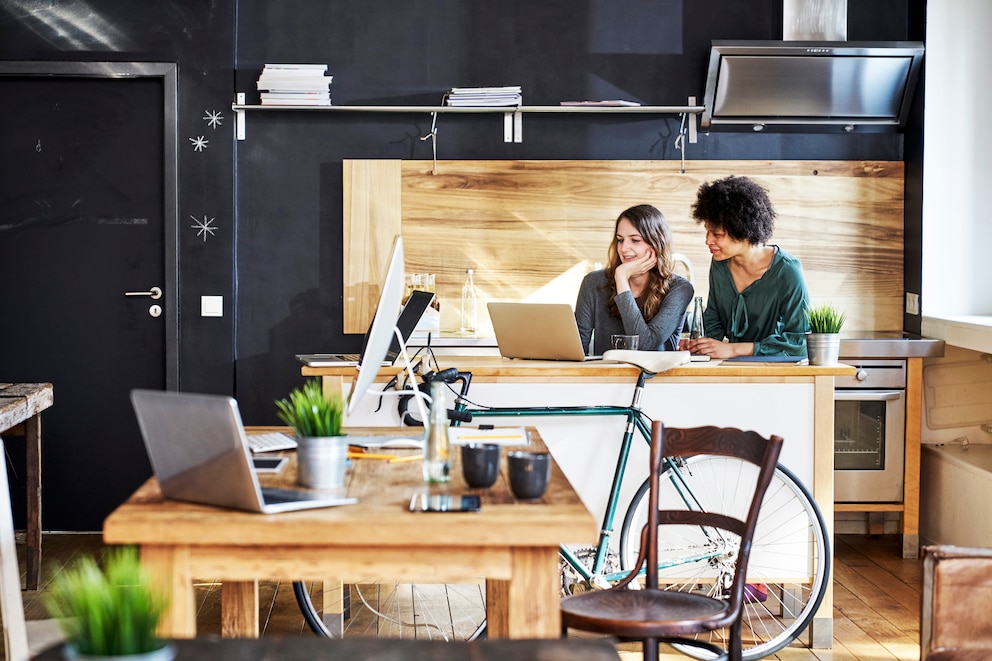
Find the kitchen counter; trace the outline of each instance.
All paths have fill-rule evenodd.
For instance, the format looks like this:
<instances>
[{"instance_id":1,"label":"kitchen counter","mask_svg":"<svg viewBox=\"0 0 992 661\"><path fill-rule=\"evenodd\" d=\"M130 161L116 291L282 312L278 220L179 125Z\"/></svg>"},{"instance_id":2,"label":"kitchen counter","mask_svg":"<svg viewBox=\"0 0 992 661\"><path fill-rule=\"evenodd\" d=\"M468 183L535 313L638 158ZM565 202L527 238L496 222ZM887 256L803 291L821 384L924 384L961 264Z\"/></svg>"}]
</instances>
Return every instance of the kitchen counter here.
<instances>
[{"instance_id":1,"label":"kitchen counter","mask_svg":"<svg viewBox=\"0 0 992 661\"><path fill-rule=\"evenodd\" d=\"M943 340L905 333L901 331L852 331L841 333L840 358L889 359L937 357L943 356L945 344ZM499 355L495 337L491 335L465 336L453 331L431 332L429 339L427 333L417 331L408 343L410 347L425 347L429 345L443 355L462 354L467 353L478 354Z\"/></svg>"},{"instance_id":2,"label":"kitchen counter","mask_svg":"<svg viewBox=\"0 0 992 661\"><path fill-rule=\"evenodd\" d=\"M766 435L774 433L787 438L780 462L792 470L811 490L824 515L830 537L833 529L833 404L835 376L852 376L856 370L850 366L804 366L773 364L744 365L713 362L685 364L657 375L647 382L641 403L645 412L673 426L717 425L751 429ZM626 363L512 360L490 355L438 355L437 370L453 367L473 375L468 399L480 406L570 406L590 404L627 404L640 370ZM537 426L555 458L591 512L599 519L605 509L610 482L603 469L614 466L624 423L622 418L575 419L566 416L516 417L513 424ZM396 426L396 404L371 394L360 401L355 419L346 424L365 426ZM325 392L348 390L355 373L355 367L302 367L302 375L322 378ZM621 489L621 503L627 503L639 484L646 478L647 448L637 444L631 449L628 474ZM829 648L832 640L832 591L829 587L811 628L813 647ZM380 369L377 381L385 384L401 370L394 366Z\"/></svg>"}]
</instances>

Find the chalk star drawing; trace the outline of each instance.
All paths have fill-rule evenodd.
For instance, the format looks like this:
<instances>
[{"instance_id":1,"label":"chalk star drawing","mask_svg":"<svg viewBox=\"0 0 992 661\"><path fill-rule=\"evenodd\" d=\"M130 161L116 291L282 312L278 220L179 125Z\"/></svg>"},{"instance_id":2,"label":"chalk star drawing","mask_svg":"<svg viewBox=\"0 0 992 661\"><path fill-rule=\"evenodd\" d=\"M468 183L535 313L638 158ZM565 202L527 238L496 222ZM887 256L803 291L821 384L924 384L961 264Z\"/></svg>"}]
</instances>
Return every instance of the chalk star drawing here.
<instances>
[{"instance_id":1,"label":"chalk star drawing","mask_svg":"<svg viewBox=\"0 0 992 661\"><path fill-rule=\"evenodd\" d=\"M212 224L216 218L208 218L204 215L202 221L191 214L190 218L195 222L190 227L197 230L197 237L202 236L205 243L207 241L208 235L212 237L218 228Z\"/></svg>"},{"instance_id":2,"label":"chalk star drawing","mask_svg":"<svg viewBox=\"0 0 992 661\"><path fill-rule=\"evenodd\" d=\"M222 124L224 118L220 111L215 111L205 110L205 115L202 119L206 121L209 127L215 129Z\"/></svg>"},{"instance_id":3,"label":"chalk star drawing","mask_svg":"<svg viewBox=\"0 0 992 661\"><path fill-rule=\"evenodd\" d=\"M194 148L194 150L198 152L202 151L206 148L209 141L204 138L204 136L197 136L199 137L189 139Z\"/></svg>"}]
</instances>

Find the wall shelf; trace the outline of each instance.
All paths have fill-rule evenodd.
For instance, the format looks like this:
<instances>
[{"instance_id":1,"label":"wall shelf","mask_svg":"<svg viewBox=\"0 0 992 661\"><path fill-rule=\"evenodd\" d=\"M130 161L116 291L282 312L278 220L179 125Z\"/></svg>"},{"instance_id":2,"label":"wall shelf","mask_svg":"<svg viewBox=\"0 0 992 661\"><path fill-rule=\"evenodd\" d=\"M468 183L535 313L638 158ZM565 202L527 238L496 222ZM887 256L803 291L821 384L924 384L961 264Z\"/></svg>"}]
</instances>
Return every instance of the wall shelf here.
<instances>
[{"instance_id":1,"label":"wall shelf","mask_svg":"<svg viewBox=\"0 0 992 661\"><path fill-rule=\"evenodd\" d=\"M504 142L522 142L522 114L527 113L594 114L628 114L685 115L687 119L689 142L696 143L696 118L705 110L704 106L695 104L695 97L690 97L688 105L680 106L537 106L466 107L448 106L378 106L370 105L316 106L232 104L232 109L236 115L236 131L238 141L246 138L246 117L249 112L264 111L284 111L372 113L430 113L436 121L437 114L455 113L482 114L501 113L504 119Z\"/></svg>"}]
</instances>

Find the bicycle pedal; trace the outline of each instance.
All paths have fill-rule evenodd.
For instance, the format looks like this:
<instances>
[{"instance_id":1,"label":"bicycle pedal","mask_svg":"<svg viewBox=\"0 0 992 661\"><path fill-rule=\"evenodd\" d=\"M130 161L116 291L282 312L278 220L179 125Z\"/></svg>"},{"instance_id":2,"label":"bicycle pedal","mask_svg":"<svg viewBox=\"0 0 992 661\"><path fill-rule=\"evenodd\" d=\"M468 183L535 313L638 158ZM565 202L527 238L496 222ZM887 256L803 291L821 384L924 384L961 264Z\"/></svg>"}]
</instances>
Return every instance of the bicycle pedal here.
<instances>
[{"instance_id":1,"label":"bicycle pedal","mask_svg":"<svg viewBox=\"0 0 992 661\"><path fill-rule=\"evenodd\" d=\"M596 575L591 578L591 582L592 588L604 590L609 589L611 585L604 576L600 575Z\"/></svg>"}]
</instances>

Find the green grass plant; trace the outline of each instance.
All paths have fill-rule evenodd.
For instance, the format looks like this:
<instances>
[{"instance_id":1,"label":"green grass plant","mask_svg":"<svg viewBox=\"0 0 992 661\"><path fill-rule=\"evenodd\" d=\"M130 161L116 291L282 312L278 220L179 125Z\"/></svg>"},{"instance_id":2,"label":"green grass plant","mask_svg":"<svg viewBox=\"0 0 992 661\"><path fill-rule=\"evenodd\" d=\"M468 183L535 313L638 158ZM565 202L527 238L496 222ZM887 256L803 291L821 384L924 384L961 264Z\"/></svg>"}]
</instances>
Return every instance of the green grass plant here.
<instances>
[{"instance_id":1,"label":"green grass plant","mask_svg":"<svg viewBox=\"0 0 992 661\"><path fill-rule=\"evenodd\" d=\"M846 313L840 312L832 304L823 304L810 308L807 312L807 317L810 327L812 333L839 333L846 319Z\"/></svg>"},{"instance_id":2,"label":"green grass plant","mask_svg":"<svg viewBox=\"0 0 992 661\"><path fill-rule=\"evenodd\" d=\"M332 393L325 397L318 379L309 379L302 387L292 390L288 399L276 400L278 418L293 428L298 437L324 437L340 435L344 404L340 394Z\"/></svg>"},{"instance_id":3,"label":"green grass plant","mask_svg":"<svg viewBox=\"0 0 992 661\"><path fill-rule=\"evenodd\" d=\"M69 644L81 655L98 656L115 656L140 654L155 651L167 644L156 636L156 630L167 603L163 595L152 588L135 547L121 547L109 551L104 558L102 570L93 556L84 556L57 576L45 598L45 605L50 615L57 618Z\"/></svg>"}]
</instances>

